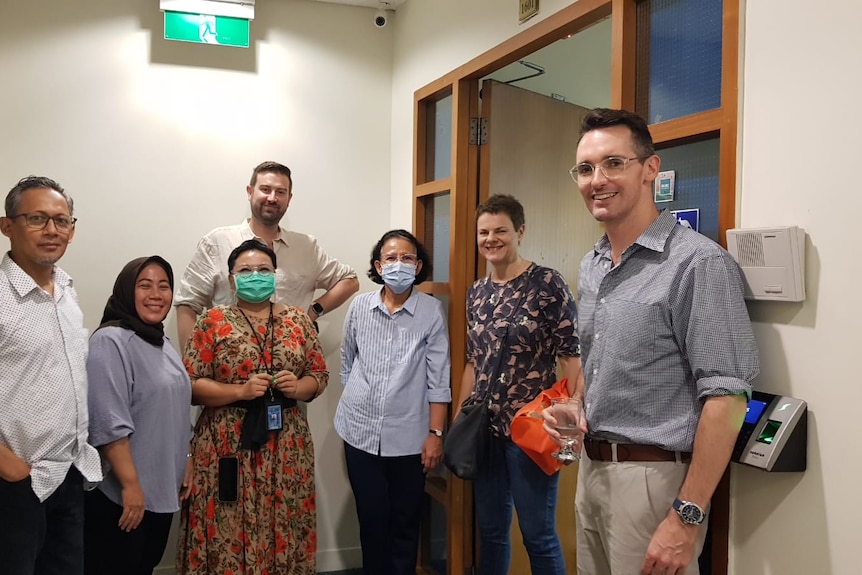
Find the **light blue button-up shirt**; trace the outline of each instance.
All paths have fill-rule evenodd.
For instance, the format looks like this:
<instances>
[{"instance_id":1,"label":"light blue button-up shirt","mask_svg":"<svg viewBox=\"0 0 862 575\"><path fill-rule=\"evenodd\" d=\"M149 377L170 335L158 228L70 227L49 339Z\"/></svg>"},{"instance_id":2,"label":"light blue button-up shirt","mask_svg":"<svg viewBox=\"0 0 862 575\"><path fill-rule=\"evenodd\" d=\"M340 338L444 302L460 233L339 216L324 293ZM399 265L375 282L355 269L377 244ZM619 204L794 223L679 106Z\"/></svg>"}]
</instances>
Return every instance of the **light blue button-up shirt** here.
<instances>
[{"instance_id":1,"label":"light blue button-up shirt","mask_svg":"<svg viewBox=\"0 0 862 575\"><path fill-rule=\"evenodd\" d=\"M391 314L383 303L381 290L361 294L352 301L345 320L342 348L341 377L344 389L335 417L335 428L340 437L352 446L368 453L389 457L420 454L429 432L429 403L449 403L451 399L449 346L447 328L439 300L414 290L402 307Z\"/></svg>"}]
</instances>

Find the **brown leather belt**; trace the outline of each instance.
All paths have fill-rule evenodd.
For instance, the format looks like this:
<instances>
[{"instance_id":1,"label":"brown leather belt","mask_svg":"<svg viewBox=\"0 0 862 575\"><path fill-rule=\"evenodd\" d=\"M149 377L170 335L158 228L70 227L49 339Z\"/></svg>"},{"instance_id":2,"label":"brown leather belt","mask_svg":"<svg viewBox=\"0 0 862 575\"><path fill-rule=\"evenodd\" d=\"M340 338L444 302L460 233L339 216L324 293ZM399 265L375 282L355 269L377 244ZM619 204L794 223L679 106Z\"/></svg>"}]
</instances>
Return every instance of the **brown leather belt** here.
<instances>
[{"instance_id":1,"label":"brown leather belt","mask_svg":"<svg viewBox=\"0 0 862 575\"><path fill-rule=\"evenodd\" d=\"M584 437L584 449L591 460L598 461L609 461L624 462L628 461L651 462L673 462L678 460L684 463L691 462L691 452L677 452L665 450L655 446L634 444L616 444L616 459L614 458L612 444L607 441Z\"/></svg>"}]
</instances>

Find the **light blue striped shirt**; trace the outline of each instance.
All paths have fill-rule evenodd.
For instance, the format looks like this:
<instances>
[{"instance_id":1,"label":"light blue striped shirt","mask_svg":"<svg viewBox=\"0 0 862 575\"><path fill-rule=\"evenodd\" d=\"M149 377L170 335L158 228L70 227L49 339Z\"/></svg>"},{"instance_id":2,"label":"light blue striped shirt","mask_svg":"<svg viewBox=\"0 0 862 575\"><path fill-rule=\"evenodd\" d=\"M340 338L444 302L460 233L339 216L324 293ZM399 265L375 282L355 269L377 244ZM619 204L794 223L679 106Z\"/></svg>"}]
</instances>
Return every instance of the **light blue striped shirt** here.
<instances>
[{"instance_id":1,"label":"light blue striped shirt","mask_svg":"<svg viewBox=\"0 0 862 575\"><path fill-rule=\"evenodd\" d=\"M341 380L345 387L335 415L335 428L340 437L350 445L365 452L389 457L420 454L429 432L429 403L447 403L451 402L449 345L447 330L440 302L434 298L415 289L401 308L390 314L382 300L381 290L361 294L352 301L345 319L341 363Z\"/></svg>"}]
</instances>

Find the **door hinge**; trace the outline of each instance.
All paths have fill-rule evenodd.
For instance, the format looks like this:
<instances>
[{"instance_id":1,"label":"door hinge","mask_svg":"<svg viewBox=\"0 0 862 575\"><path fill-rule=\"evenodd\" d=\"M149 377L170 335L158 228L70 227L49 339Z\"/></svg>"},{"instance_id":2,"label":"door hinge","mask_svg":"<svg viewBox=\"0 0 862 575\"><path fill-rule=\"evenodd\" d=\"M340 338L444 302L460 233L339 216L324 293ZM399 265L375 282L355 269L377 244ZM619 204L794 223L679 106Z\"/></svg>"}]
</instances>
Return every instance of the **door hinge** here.
<instances>
[{"instance_id":1,"label":"door hinge","mask_svg":"<svg viewBox=\"0 0 862 575\"><path fill-rule=\"evenodd\" d=\"M488 127L486 118L470 118L470 134L469 145L484 145L487 143Z\"/></svg>"}]
</instances>

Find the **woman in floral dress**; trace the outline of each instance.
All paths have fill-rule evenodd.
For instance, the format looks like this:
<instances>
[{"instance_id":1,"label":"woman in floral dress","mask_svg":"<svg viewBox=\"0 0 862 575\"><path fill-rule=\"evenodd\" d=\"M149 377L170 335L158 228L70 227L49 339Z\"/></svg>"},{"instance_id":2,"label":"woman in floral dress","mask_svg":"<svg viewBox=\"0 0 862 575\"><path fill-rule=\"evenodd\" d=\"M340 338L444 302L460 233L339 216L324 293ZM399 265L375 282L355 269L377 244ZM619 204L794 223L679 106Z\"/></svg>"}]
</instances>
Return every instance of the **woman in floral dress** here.
<instances>
[{"instance_id":1,"label":"woman in floral dress","mask_svg":"<svg viewBox=\"0 0 862 575\"><path fill-rule=\"evenodd\" d=\"M190 456L195 457L195 485L182 514L177 563L178 573L194 575L311 575L315 574L316 526L313 446L307 420L297 401L310 401L322 393L329 379L317 333L307 315L298 308L271 303L275 285L276 256L271 249L256 240L248 240L235 249L229 257L230 281L238 297L236 306L218 306L200 314L183 356L191 378L193 402L205 406L197 423Z\"/></svg>"}]
</instances>

